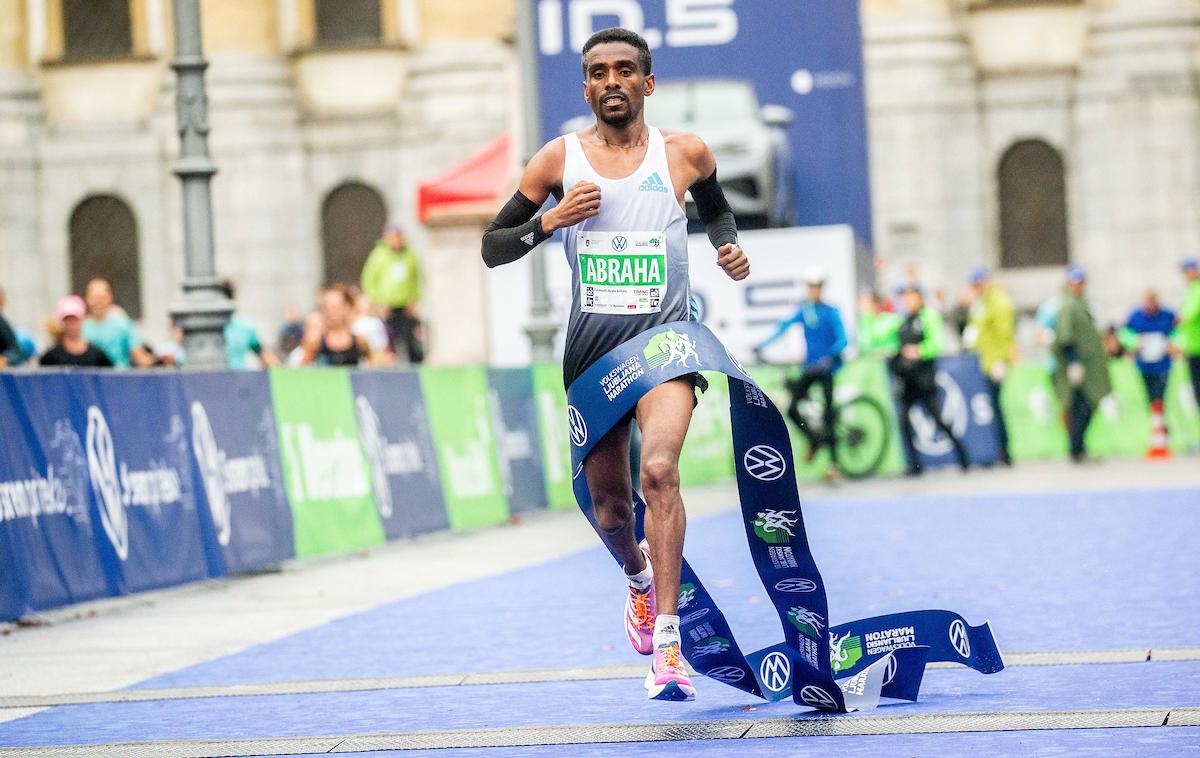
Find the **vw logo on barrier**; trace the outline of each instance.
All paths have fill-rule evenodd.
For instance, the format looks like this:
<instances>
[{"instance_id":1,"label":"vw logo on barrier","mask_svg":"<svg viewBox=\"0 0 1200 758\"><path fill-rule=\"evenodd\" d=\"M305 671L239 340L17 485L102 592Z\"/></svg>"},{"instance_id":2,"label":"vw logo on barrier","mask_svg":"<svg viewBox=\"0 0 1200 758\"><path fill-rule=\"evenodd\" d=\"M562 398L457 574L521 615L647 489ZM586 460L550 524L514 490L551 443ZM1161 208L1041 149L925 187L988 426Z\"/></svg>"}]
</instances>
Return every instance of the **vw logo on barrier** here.
<instances>
[{"instance_id":1,"label":"vw logo on barrier","mask_svg":"<svg viewBox=\"0 0 1200 758\"><path fill-rule=\"evenodd\" d=\"M627 238L623 236L615 236L612 241L612 247L615 252L622 252L627 248L628 242Z\"/></svg>"},{"instance_id":2,"label":"vw logo on barrier","mask_svg":"<svg viewBox=\"0 0 1200 758\"><path fill-rule=\"evenodd\" d=\"M786 656L779 652L772 652L763 659L759 668L760 679L765 687L772 692L781 692L787 687L791 676L791 667L790 662Z\"/></svg>"},{"instance_id":3,"label":"vw logo on barrier","mask_svg":"<svg viewBox=\"0 0 1200 758\"><path fill-rule=\"evenodd\" d=\"M748 474L761 481L773 481L778 479L785 473L786 465L781 454L775 448L765 445L755 445L744 454L743 464Z\"/></svg>"},{"instance_id":4,"label":"vw logo on barrier","mask_svg":"<svg viewBox=\"0 0 1200 758\"><path fill-rule=\"evenodd\" d=\"M89 406L87 413L86 450L89 473L97 498L102 526L122 562L128 558L128 525L117 474L117 467L114 446L110 430L102 411L96 406Z\"/></svg>"},{"instance_id":5,"label":"vw logo on barrier","mask_svg":"<svg viewBox=\"0 0 1200 758\"><path fill-rule=\"evenodd\" d=\"M231 506L224 485L223 472L225 455L217 445L214 433L205 409L199 401L194 401L191 405L193 453L199 468L214 527L219 544L223 546L229 546L232 531Z\"/></svg>"},{"instance_id":6,"label":"vw logo on barrier","mask_svg":"<svg viewBox=\"0 0 1200 758\"><path fill-rule=\"evenodd\" d=\"M779 581L775 585L775 590L790 593L806 593L815 591L817 587L815 582L806 578L790 578Z\"/></svg>"},{"instance_id":7,"label":"vw logo on barrier","mask_svg":"<svg viewBox=\"0 0 1200 758\"><path fill-rule=\"evenodd\" d=\"M392 495L386 467L386 452L387 442L382 433L380 420L367 398L362 395L358 395L355 402L356 414L359 425L360 439L370 467L377 511L383 519L390 519L393 514Z\"/></svg>"},{"instance_id":8,"label":"vw logo on barrier","mask_svg":"<svg viewBox=\"0 0 1200 758\"><path fill-rule=\"evenodd\" d=\"M708 677L724 683L732 684L741 681L745 676L745 671L740 668L732 666L721 666L704 673Z\"/></svg>"},{"instance_id":9,"label":"vw logo on barrier","mask_svg":"<svg viewBox=\"0 0 1200 758\"><path fill-rule=\"evenodd\" d=\"M820 687L810 685L803 688L800 693L801 700L806 704L815 708L826 710L837 710L839 707L833 697Z\"/></svg>"},{"instance_id":10,"label":"vw logo on barrier","mask_svg":"<svg viewBox=\"0 0 1200 758\"><path fill-rule=\"evenodd\" d=\"M710 610L709 608L702 608L686 616L681 619L681 625L685 626L694 623L708 614Z\"/></svg>"},{"instance_id":11,"label":"vw logo on barrier","mask_svg":"<svg viewBox=\"0 0 1200 758\"><path fill-rule=\"evenodd\" d=\"M971 653L970 643L966 624L960 619L953 621L949 628L949 639L955 650L964 658L969 658Z\"/></svg>"},{"instance_id":12,"label":"vw logo on barrier","mask_svg":"<svg viewBox=\"0 0 1200 758\"><path fill-rule=\"evenodd\" d=\"M572 405L568 407L568 420L572 442L577 447L581 447L587 442L588 436L587 425L581 413Z\"/></svg>"},{"instance_id":13,"label":"vw logo on barrier","mask_svg":"<svg viewBox=\"0 0 1200 758\"><path fill-rule=\"evenodd\" d=\"M883 687L891 683L895 677L898 671L898 662L894 654L889 654L888 660L885 668L883 680Z\"/></svg>"}]
</instances>

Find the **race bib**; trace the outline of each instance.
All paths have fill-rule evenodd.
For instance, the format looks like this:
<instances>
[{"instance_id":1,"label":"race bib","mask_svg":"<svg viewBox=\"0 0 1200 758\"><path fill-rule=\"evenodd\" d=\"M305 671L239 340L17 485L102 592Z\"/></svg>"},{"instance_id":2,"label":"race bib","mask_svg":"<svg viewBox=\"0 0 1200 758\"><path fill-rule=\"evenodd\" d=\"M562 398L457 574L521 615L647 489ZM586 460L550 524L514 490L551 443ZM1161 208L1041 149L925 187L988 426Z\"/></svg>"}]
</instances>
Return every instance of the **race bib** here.
<instances>
[{"instance_id":1,"label":"race bib","mask_svg":"<svg viewBox=\"0 0 1200 758\"><path fill-rule=\"evenodd\" d=\"M1141 333L1141 343L1140 357L1143 362L1148 363L1156 363L1164 359L1168 353L1169 345L1169 341L1167 335L1157 332Z\"/></svg>"},{"instance_id":2,"label":"race bib","mask_svg":"<svg viewBox=\"0 0 1200 758\"><path fill-rule=\"evenodd\" d=\"M581 310L586 313L639 315L660 312L668 284L666 240L664 232L578 232L577 251L579 269Z\"/></svg>"}]
</instances>

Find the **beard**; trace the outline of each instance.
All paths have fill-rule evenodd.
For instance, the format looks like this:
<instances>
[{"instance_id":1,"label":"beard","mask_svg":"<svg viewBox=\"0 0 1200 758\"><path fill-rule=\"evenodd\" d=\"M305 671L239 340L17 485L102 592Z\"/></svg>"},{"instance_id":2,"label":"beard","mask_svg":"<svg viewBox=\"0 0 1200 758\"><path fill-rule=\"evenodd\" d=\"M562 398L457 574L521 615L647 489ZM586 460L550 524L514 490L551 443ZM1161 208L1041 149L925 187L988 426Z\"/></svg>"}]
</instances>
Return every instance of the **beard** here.
<instances>
[{"instance_id":1,"label":"beard","mask_svg":"<svg viewBox=\"0 0 1200 758\"><path fill-rule=\"evenodd\" d=\"M626 127L636 120L641 111L633 106L632 102L626 101L627 107L624 111L615 113L606 111L602 106L596 110L596 117L605 124L609 126L620 128Z\"/></svg>"}]
</instances>

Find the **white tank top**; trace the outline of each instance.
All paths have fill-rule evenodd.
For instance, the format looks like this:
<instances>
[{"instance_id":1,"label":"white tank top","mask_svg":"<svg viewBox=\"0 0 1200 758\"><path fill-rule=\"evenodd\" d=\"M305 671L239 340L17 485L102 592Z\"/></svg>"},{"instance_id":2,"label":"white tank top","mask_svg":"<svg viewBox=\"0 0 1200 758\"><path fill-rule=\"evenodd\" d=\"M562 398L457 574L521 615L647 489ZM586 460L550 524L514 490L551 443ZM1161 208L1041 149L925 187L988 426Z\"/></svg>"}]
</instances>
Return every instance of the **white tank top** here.
<instances>
[{"instance_id":1,"label":"white tank top","mask_svg":"<svg viewBox=\"0 0 1200 758\"><path fill-rule=\"evenodd\" d=\"M601 189L600 214L563 230L565 254L572 273L572 305L564 354L564 379L567 386L593 362L614 347L657 325L689 318L690 285L688 276L687 219L677 200L669 168L663 136L658 128L649 127L648 147L643 162L632 174L620 179L605 179L591 165L576 134L565 134L564 192L582 180L596 183Z\"/></svg>"}]
</instances>

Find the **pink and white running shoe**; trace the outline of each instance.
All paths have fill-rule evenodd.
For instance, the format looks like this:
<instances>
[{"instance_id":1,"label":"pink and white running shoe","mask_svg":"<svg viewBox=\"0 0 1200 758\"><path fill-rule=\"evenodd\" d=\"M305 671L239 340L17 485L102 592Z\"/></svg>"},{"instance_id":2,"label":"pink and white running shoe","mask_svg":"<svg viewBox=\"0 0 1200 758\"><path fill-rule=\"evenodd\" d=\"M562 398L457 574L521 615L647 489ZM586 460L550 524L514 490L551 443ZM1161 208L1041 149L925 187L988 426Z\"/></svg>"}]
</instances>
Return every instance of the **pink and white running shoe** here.
<instances>
[{"instance_id":1,"label":"pink and white running shoe","mask_svg":"<svg viewBox=\"0 0 1200 758\"><path fill-rule=\"evenodd\" d=\"M696 691L688 674L678 641L662 644L655 649L651 670L644 681L649 699L668 701L690 701L695 699Z\"/></svg>"},{"instance_id":2,"label":"pink and white running shoe","mask_svg":"<svg viewBox=\"0 0 1200 758\"><path fill-rule=\"evenodd\" d=\"M646 589L640 589L630 584L625 604L624 625L629 640L636 651L643 655L653 654L653 635L656 617L656 597L653 582ZM650 561L648 549L643 541L642 548L649 566Z\"/></svg>"}]
</instances>

